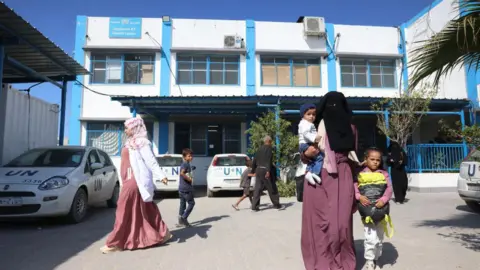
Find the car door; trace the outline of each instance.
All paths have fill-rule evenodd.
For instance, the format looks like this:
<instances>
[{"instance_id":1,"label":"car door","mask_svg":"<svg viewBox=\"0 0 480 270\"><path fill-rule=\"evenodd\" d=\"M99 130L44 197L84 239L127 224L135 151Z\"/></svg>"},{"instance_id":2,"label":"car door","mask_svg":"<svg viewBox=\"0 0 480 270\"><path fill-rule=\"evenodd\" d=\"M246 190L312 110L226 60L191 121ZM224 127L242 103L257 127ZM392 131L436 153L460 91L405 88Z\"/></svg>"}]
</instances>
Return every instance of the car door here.
<instances>
[{"instance_id":1,"label":"car door","mask_svg":"<svg viewBox=\"0 0 480 270\"><path fill-rule=\"evenodd\" d=\"M103 200L107 200L111 198L112 193L117 181L117 174L116 169L113 163L108 155L104 151L98 150L97 151L101 164L102 162L103 168L99 171L103 174L102 183L102 188L100 192Z\"/></svg>"},{"instance_id":2,"label":"car door","mask_svg":"<svg viewBox=\"0 0 480 270\"><path fill-rule=\"evenodd\" d=\"M103 200L102 194L104 178L103 169L95 170L90 169L93 163L101 163L100 158L95 148L88 153L87 158L87 164L85 168L85 173L88 177L87 186L89 193L89 203L94 203L99 202Z\"/></svg>"}]
</instances>

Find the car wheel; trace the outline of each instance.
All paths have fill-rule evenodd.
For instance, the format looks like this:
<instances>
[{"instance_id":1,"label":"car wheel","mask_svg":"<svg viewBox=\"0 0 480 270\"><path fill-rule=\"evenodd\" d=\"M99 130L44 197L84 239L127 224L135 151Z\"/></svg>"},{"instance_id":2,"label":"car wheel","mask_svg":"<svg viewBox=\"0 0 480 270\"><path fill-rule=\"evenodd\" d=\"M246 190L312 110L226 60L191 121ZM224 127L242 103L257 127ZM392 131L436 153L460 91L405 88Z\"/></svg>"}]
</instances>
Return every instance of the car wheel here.
<instances>
[{"instance_id":1,"label":"car wheel","mask_svg":"<svg viewBox=\"0 0 480 270\"><path fill-rule=\"evenodd\" d=\"M208 189L207 190L207 197L214 197L214 195L213 191L212 191Z\"/></svg>"},{"instance_id":2,"label":"car wheel","mask_svg":"<svg viewBox=\"0 0 480 270\"><path fill-rule=\"evenodd\" d=\"M466 205L473 211L479 213L480 213L480 203L475 201L465 201Z\"/></svg>"},{"instance_id":3,"label":"car wheel","mask_svg":"<svg viewBox=\"0 0 480 270\"><path fill-rule=\"evenodd\" d=\"M111 198L108 200L107 201L107 206L110 208L116 208L119 196L120 191L120 187L118 183L117 182L113 190Z\"/></svg>"},{"instance_id":4,"label":"car wheel","mask_svg":"<svg viewBox=\"0 0 480 270\"><path fill-rule=\"evenodd\" d=\"M88 197L86 192L83 188L79 188L76 193L73 200L70 210L69 214L67 216L67 220L71 223L75 223L75 224L80 222L83 220L87 213L88 203Z\"/></svg>"}]
</instances>

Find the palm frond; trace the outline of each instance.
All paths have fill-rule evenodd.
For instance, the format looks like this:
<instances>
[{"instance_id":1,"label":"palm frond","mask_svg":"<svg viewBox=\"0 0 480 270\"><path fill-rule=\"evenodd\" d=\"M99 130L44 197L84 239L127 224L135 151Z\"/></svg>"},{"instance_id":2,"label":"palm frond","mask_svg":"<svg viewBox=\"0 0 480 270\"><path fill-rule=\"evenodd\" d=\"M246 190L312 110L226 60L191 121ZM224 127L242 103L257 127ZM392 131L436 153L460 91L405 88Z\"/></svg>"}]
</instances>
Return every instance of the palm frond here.
<instances>
[{"instance_id":1,"label":"palm frond","mask_svg":"<svg viewBox=\"0 0 480 270\"><path fill-rule=\"evenodd\" d=\"M449 22L444 29L437 33L431 38L425 41L420 41L420 46L413 50L409 68L413 68L413 73L409 85L409 89L412 89L428 76L434 75L432 86L436 87L442 77L449 74L457 67L464 66L478 70L480 67L480 0L466 0L461 2L458 8L462 10L461 16Z\"/></svg>"}]
</instances>

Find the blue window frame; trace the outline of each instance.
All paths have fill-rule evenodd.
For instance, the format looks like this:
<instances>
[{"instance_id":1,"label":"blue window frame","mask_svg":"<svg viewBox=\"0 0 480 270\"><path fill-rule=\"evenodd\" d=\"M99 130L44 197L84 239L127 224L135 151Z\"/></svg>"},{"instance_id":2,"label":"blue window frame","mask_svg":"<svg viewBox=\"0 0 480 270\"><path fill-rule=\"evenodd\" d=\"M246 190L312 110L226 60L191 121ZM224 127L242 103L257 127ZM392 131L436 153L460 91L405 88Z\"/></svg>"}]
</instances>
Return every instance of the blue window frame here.
<instances>
[{"instance_id":1,"label":"blue window frame","mask_svg":"<svg viewBox=\"0 0 480 270\"><path fill-rule=\"evenodd\" d=\"M304 58L272 57L261 57L261 84L265 86L277 86L300 87L321 87L321 61L320 57L308 58Z\"/></svg>"},{"instance_id":2,"label":"blue window frame","mask_svg":"<svg viewBox=\"0 0 480 270\"><path fill-rule=\"evenodd\" d=\"M124 122L102 122L97 121L93 122L87 122L86 145L99 148L108 154L112 156L116 156L121 154L121 149L125 143L126 137L124 130ZM153 137L153 122L145 122L149 139L152 141Z\"/></svg>"},{"instance_id":3,"label":"blue window frame","mask_svg":"<svg viewBox=\"0 0 480 270\"><path fill-rule=\"evenodd\" d=\"M239 85L240 79L240 72L239 68L240 56L214 56L198 55L194 56L188 55L177 55L177 84L182 85Z\"/></svg>"},{"instance_id":4,"label":"blue window frame","mask_svg":"<svg viewBox=\"0 0 480 270\"><path fill-rule=\"evenodd\" d=\"M91 69L92 73L91 80L91 84L129 84L152 85L154 84L155 64L155 53L135 53L117 54L91 53Z\"/></svg>"},{"instance_id":5,"label":"blue window frame","mask_svg":"<svg viewBox=\"0 0 480 270\"><path fill-rule=\"evenodd\" d=\"M394 60L361 59L340 59L341 79L341 87L379 88L396 88L396 61Z\"/></svg>"}]
</instances>

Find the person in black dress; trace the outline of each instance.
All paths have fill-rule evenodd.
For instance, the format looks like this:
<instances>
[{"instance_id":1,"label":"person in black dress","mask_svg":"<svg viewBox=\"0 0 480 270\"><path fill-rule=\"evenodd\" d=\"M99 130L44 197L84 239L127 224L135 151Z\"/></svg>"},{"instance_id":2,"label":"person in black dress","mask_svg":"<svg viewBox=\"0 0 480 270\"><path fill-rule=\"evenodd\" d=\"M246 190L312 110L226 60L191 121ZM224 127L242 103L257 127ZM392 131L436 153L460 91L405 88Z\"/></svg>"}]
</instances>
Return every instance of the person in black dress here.
<instances>
[{"instance_id":1,"label":"person in black dress","mask_svg":"<svg viewBox=\"0 0 480 270\"><path fill-rule=\"evenodd\" d=\"M388 149L389 154L387 158L387 163L391 168L390 176L391 176L392 185L396 203L404 203L408 187L408 179L405 168L407 163L407 156L405 152L400 145L396 142L392 141Z\"/></svg>"}]
</instances>

